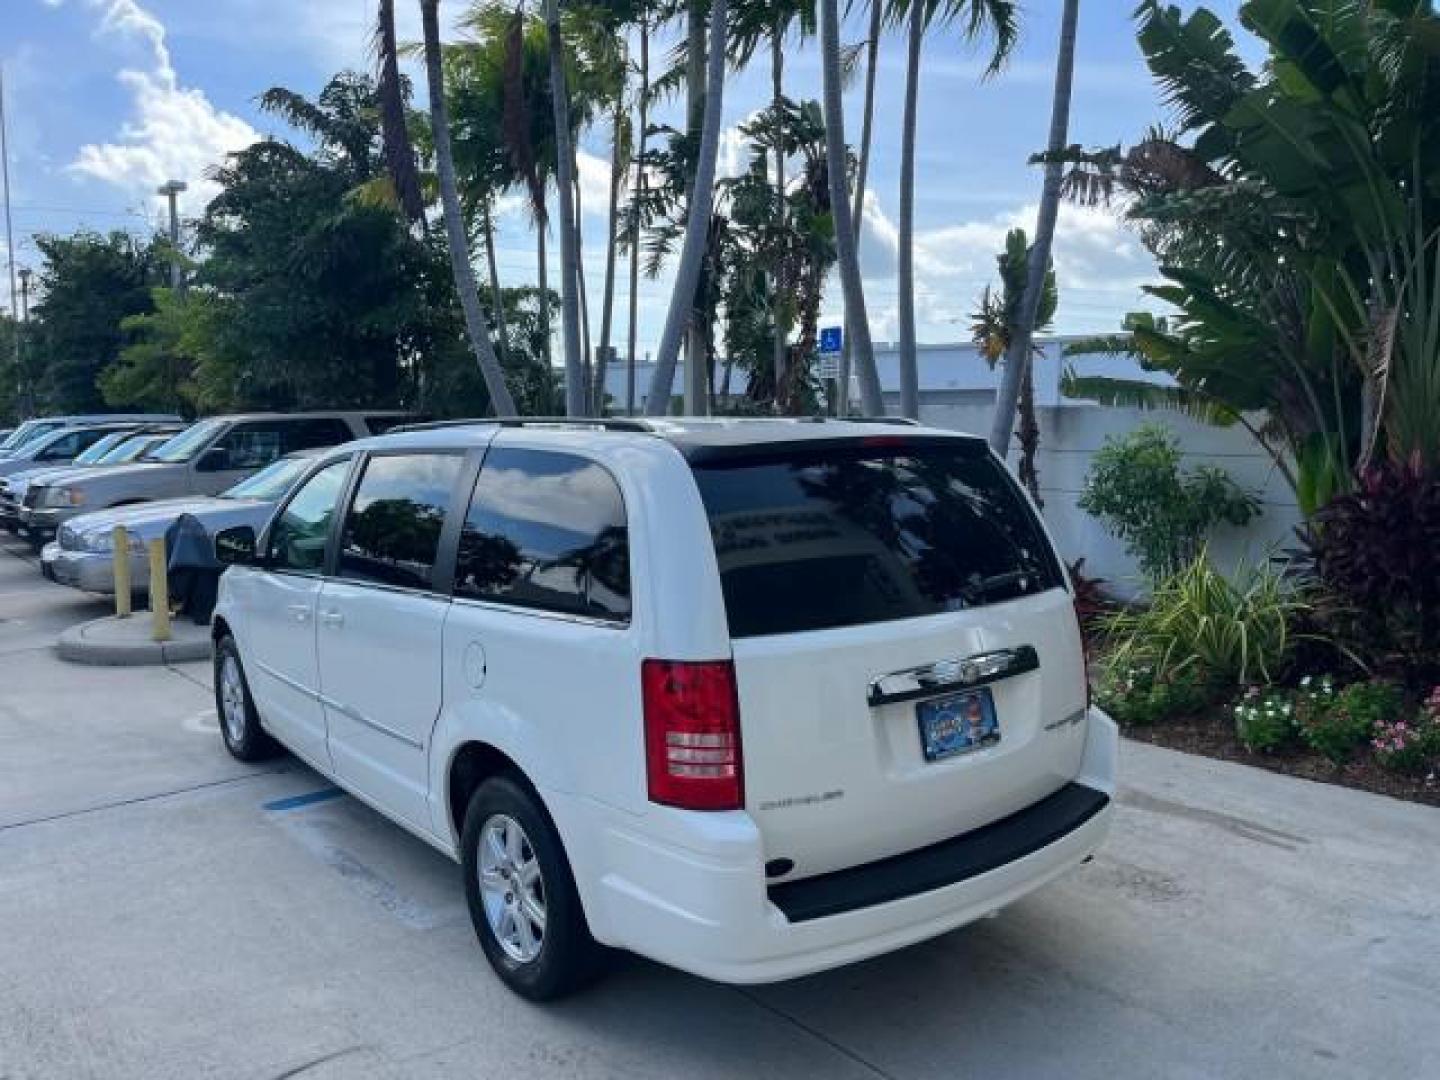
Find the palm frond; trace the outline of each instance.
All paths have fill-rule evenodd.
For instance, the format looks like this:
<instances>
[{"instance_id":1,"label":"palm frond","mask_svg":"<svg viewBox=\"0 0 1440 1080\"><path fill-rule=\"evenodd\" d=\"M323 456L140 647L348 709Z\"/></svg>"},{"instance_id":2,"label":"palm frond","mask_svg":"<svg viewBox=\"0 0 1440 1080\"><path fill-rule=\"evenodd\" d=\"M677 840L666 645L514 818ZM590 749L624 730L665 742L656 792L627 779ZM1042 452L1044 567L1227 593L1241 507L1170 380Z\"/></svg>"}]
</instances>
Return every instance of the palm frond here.
<instances>
[{"instance_id":1,"label":"palm frond","mask_svg":"<svg viewBox=\"0 0 1440 1080\"><path fill-rule=\"evenodd\" d=\"M1217 400L1183 387L1163 385L1144 381L1100 376L1081 376L1071 368L1067 368L1062 377L1060 387L1062 395L1068 398L1093 401L1108 407L1130 408L1144 411L1165 410L1177 412L1199 422L1218 427L1228 427L1237 423L1239 418L1235 411Z\"/></svg>"}]
</instances>

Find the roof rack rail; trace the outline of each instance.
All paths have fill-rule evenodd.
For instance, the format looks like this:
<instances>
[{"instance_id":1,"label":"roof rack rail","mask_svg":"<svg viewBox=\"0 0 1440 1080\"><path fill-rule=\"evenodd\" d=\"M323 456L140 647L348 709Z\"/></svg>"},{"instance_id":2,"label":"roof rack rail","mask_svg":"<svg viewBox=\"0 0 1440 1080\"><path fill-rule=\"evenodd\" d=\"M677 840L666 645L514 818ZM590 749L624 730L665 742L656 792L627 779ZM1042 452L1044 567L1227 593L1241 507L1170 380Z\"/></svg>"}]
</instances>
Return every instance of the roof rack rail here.
<instances>
[{"instance_id":1,"label":"roof rack rail","mask_svg":"<svg viewBox=\"0 0 1440 1080\"><path fill-rule=\"evenodd\" d=\"M922 426L919 420L906 417L892 416L846 416L844 417L832 418L842 422L880 424L899 426Z\"/></svg>"},{"instance_id":2,"label":"roof rack rail","mask_svg":"<svg viewBox=\"0 0 1440 1080\"><path fill-rule=\"evenodd\" d=\"M479 425L493 425L502 427L519 428L531 426L565 426L637 433L653 433L654 427L646 420L633 418L550 417L527 416L523 417L488 417L453 419L423 422L397 426L388 430L386 434L420 432Z\"/></svg>"}]
</instances>

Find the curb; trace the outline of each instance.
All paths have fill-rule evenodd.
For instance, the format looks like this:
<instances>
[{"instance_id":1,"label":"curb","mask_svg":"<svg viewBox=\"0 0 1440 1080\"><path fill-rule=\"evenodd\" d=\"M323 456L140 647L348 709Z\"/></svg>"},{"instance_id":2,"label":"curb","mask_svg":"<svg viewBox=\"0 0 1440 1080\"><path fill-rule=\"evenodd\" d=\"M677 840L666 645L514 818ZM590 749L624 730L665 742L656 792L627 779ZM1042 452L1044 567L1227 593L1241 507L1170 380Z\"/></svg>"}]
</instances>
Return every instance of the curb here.
<instances>
[{"instance_id":1,"label":"curb","mask_svg":"<svg viewBox=\"0 0 1440 1080\"><path fill-rule=\"evenodd\" d=\"M76 625L62 632L58 640L58 654L62 659L76 663L101 666L133 666L156 665L208 659L213 652L208 628L177 622L171 629L177 636L166 642L155 642L148 639L148 613L137 613L129 619L123 621L111 616ZM126 633L133 626L135 631Z\"/></svg>"}]
</instances>

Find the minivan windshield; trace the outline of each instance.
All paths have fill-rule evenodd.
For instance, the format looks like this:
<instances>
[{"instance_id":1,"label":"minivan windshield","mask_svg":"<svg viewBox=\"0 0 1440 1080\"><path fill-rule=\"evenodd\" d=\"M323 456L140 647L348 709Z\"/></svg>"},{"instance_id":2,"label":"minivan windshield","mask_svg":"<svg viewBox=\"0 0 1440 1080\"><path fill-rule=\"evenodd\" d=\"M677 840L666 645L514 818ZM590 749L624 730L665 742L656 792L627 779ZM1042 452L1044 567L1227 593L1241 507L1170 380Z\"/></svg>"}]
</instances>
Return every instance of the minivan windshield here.
<instances>
[{"instance_id":1,"label":"minivan windshield","mask_svg":"<svg viewBox=\"0 0 1440 1080\"><path fill-rule=\"evenodd\" d=\"M899 437L815 447L764 448L763 454L695 459L692 466L711 526L732 637L746 637L843 627L957 611L1046 591L1062 583L1059 567L1035 515L1009 474L979 443L958 439L908 439Z\"/></svg>"},{"instance_id":2,"label":"minivan windshield","mask_svg":"<svg viewBox=\"0 0 1440 1080\"><path fill-rule=\"evenodd\" d=\"M278 502L313 461L310 456L278 460L255 474L222 493L219 497L229 499L251 499L263 502Z\"/></svg>"},{"instance_id":3,"label":"minivan windshield","mask_svg":"<svg viewBox=\"0 0 1440 1080\"><path fill-rule=\"evenodd\" d=\"M146 462L173 464L188 462L207 446L226 425L226 421L217 419L197 422L158 447L144 454L139 460Z\"/></svg>"}]
</instances>

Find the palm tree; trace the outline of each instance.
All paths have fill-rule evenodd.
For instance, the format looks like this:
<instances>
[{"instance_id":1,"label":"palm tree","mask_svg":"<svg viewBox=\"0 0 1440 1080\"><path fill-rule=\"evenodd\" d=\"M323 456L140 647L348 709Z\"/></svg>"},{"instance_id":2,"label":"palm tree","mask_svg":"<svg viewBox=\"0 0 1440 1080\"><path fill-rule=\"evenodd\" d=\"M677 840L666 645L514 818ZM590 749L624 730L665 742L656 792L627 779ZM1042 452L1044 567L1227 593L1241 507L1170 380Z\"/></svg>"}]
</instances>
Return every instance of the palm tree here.
<instances>
[{"instance_id":1,"label":"palm tree","mask_svg":"<svg viewBox=\"0 0 1440 1080\"><path fill-rule=\"evenodd\" d=\"M916 420L919 414L914 275L914 233L915 165L921 48L926 27L932 18L949 19L964 16L964 37L973 40L988 28L994 37L995 44L986 74L996 73L1006 60L1017 39L1017 9L1013 0L948 0L938 6L928 0L909 0L906 87L902 126L901 179L898 249L899 370L902 415Z\"/></svg>"},{"instance_id":2,"label":"palm tree","mask_svg":"<svg viewBox=\"0 0 1440 1080\"><path fill-rule=\"evenodd\" d=\"M580 416L586 413L586 392L580 341L580 320L577 290L579 273L578 234L574 201L575 169L569 111L569 90L567 85L558 0L544 0L543 9L547 31L554 126L556 178L561 255L562 334L566 383L566 416Z\"/></svg>"},{"instance_id":3,"label":"palm tree","mask_svg":"<svg viewBox=\"0 0 1440 1080\"><path fill-rule=\"evenodd\" d=\"M857 249L863 230L863 218L872 143L876 78L878 70L878 52L884 12L884 7L880 0L872 0L870 7L870 19L866 42L866 70L862 112L862 124L852 210L852 219ZM840 384L839 411L842 416L848 411L852 347L848 335L844 340L840 365Z\"/></svg>"},{"instance_id":4,"label":"palm tree","mask_svg":"<svg viewBox=\"0 0 1440 1080\"><path fill-rule=\"evenodd\" d=\"M638 145L634 158L636 165L635 191L636 195L635 204L630 211L628 242L630 246L626 387L626 415L633 415L635 410L636 354L638 346L638 310L640 215L638 207L644 201L646 188L645 165L649 118L650 76L649 64L650 26L648 13L641 13L639 36L640 54L637 133Z\"/></svg>"},{"instance_id":5,"label":"palm tree","mask_svg":"<svg viewBox=\"0 0 1440 1080\"><path fill-rule=\"evenodd\" d=\"M1006 352L1005 365L998 393L989 442L991 449L1003 458L1008 453L1023 376L1030 363L1034 328L1043 297L1045 274L1049 266L1063 183L1063 163L1058 157L1067 145L1079 5L1079 0L1064 0L1044 183L1038 217L1035 241L1027 265L1027 282L1015 333Z\"/></svg>"},{"instance_id":6,"label":"palm tree","mask_svg":"<svg viewBox=\"0 0 1440 1080\"><path fill-rule=\"evenodd\" d=\"M1001 287L994 291L987 285L972 316L972 340L992 370L1006 353L1014 336L1028 275L1029 247L1024 229L1013 229L1006 235L1005 248L996 258ZM1043 506L1039 486L1037 459L1040 431L1035 409L1033 363L1026 366L1018 402L1020 458L1018 465L1019 476L1037 504ZM1035 324L1037 330L1047 330L1052 323L1058 304L1058 288L1052 263L1046 275ZM1032 360L1040 351L1032 345Z\"/></svg>"},{"instance_id":7,"label":"palm tree","mask_svg":"<svg viewBox=\"0 0 1440 1080\"><path fill-rule=\"evenodd\" d=\"M852 354L859 373L862 407L868 415L883 415L884 409L867 315L847 183L847 149L844 132L838 0L819 0L824 119L826 130L827 163L838 260Z\"/></svg>"},{"instance_id":8,"label":"palm tree","mask_svg":"<svg viewBox=\"0 0 1440 1080\"><path fill-rule=\"evenodd\" d=\"M472 350L491 399L492 408L498 416L515 416L515 405L492 345L481 307L462 214L450 139L449 122L445 97L438 15L439 0L420 0L425 61L429 94L430 114L440 192L453 276Z\"/></svg>"},{"instance_id":9,"label":"palm tree","mask_svg":"<svg viewBox=\"0 0 1440 1080\"><path fill-rule=\"evenodd\" d=\"M711 219L725 76L728 0L712 0L711 21L703 115L694 180L691 186L686 230L674 288L657 356L656 368L646 406L647 415L663 415L668 409L674 374L682 336L692 324L696 293L705 256ZM690 357L691 366L698 366L702 358L695 349Z\"/></svg>"}]
</instances>

